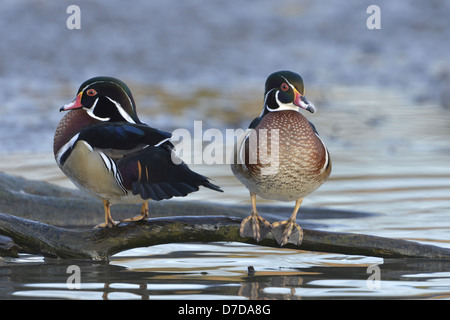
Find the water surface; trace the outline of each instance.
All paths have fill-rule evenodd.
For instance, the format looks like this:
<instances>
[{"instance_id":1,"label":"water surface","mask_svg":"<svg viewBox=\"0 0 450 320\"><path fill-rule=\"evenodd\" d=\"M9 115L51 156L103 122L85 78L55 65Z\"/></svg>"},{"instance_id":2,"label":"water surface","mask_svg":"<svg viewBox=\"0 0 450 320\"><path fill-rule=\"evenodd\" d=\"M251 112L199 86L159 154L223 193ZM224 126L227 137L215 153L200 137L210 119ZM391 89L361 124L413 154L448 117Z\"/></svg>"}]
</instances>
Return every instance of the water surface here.
<instances>
[{"instance_id":1,"label":"water surface","mask_svg":"<svg viewBox=\"0 0 450 320\"><path fill-rule=\"evenodd\" d=\"M450 170L450 98L449 29L450 2L401 0L395 1L377 0L381 13L381 30L369 30L366 26L368 1L296 0L220 1L193 0L135 1L124 10L122 0L77 1L81 11L81 30L70 30L66 28L67 8L73 1L2 1L0 17L0 171L73 188L56 166L52 153L53 134L60 118L59 108L73 99L80 84L90 77L105 75L115 76L126 82L133 92L141 119L152 126L169 131L184 128L193 132L194 121L202 120L203 130L244 128L260 113L265 79L273 71L288 69L299 72L305 80L307 98L317 105L318 113L307 116L315 125L329 148L333 163L333 171L329 180L318 190L305 199L304 206L372 213L354 218L335 216L301 219L299 223L323 230L353 232L405 239L449 248ZM18 259L0 258L0 299L351 299L408 298L448 299L450 291L449 265L445 262L425 260L384 260L379 258L267 248L236 243L170 244L131 250L115 255L109 264L80 261L44 259L40 256L22 255ZM226 191L222 194L203 190L178 201L201 201L246 205L250 209L248 193L232 175L228 165L219 164L212 166L202 164L191 167L212 178ZM69 265L78 265L81 271L81 289L69 290L67 283ZM374 283L371 270L380 270ZM260 199L258 203L280 205ZM286 202L287 212L294 205Z\"/></svg>"},{"instance_id":2,"label":"water surface","mask_svg":"<svg viewBox=\"0 0 450 320\"><path fill-rule=\"evenodd\" d=\"M448 262L425 260L386 260L380 258L268 248L238 243L168 244L130 250L115 255L108 264L87 261L53 260L31 255L22 255L18 259L0 258L0 297L10 299L261 299L285 299L412 298L447 299L450 293L450 276ZM450 248L450 223L448 217L450 206L450 170L448 165L450 150L449 131L450 115L435 104L413 104L405 94L385 91L382 98L373 88L338 88L312 91L310 98L320 108L316 115L307 115L315 124L330 150L333 162L333 171L329 180L317 191L305 199L304 206L367 212L374 214L351 219L336 217L300 220L323 230L360 233L406 239ZM0 170L32 179L43 180L71 188L75 187L58 171L49 147L44 147L38 152L32 153L16 150L0 156ZM203 165L191 166L214 180L225 189L224 195L202 190L185 199L171 201L202 201L249 205L248 193L232 175L228 165ZM185 109L193 101L200 106L207 102L220 106L225 97L219 92L192 91L188 104L179 103L172 109L174 130L181 116L188 130L192 129L193 121L205 118L201 112L208 112L201 108L194 114ZM214 121L204 121L204 130L215 125L218 129L235 128L260 112L257 99L246 100L243 96L234 96L239 103L253 106L239 119L231 120L225 111L218 108ZM142 107L141 118L148 123L163 126L165 115L150 103ZM66 282L69 276L66 268L71 265L79 265L81 272L81 288L69 290ZM141 88L137 95L137 101L144 101L150 89ZM169 99L161 93L154 95L155 106ZM374 266L379 268L379 282L370 281ZM33 134L45 136L47 130L45 126ZM259 199L258 203L281 204Z\"/></svg>"}]
</instances>

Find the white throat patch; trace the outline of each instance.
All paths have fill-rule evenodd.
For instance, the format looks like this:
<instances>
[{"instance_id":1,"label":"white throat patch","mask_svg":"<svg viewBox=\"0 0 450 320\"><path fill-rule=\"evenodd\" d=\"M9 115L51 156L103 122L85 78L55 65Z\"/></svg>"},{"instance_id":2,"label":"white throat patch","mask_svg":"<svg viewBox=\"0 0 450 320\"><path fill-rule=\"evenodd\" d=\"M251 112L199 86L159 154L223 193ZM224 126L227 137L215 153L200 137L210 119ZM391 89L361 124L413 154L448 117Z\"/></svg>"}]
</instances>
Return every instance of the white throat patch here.
<instances>
[{"instance_id":1,"label":"white throat patch","mask_svg":"<svg viewBox=\"0 0 450 320\"><path fill-rule=\"evenodd\" d=\"M91 107L92 108L86 109L86 113L87 111L88 115L95 119L102 121L108 121L111 119L109 118L102 118L95 115L94 112L96 106L98 102L99 98L97 98L94 103L95 104Z\"/></svg>"},{"instance_id":2,"label":"white throat patch","mask_svg":"<svg viewBox=\"0 0 450 320\"><path fill-rule=\"evenodd\" d=\"M279 107L275 109L270 108L267 104L265 104L265 108L270 111L272 112L279 111L283 111L288 110L295 111L299 112L299 107L292 103L293 102L286 104L281 102L278 98L278 96L279 90L278 90L275 95L276 100L277 104Z\"/></svg>"}]
</instances>

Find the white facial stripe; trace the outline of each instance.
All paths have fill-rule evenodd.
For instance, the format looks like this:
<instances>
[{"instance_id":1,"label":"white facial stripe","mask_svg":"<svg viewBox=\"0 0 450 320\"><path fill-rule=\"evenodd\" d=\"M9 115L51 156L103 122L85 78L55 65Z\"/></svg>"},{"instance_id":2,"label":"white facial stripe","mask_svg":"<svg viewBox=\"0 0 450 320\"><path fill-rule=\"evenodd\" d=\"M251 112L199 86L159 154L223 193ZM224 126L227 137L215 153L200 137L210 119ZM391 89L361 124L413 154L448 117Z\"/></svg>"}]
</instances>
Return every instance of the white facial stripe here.
<instances>
[{"instance_id":1,"label":"white facial stripe","mask_svg":"<svg viewBox=\"0 0 450 320\"><path fill-rule=\"evenodd\" d=\"M122 107L118 102L106 96L107 100L108 99L114 104L121 115L127 122L135 124L135 122L129 115Z\"/></svg>"},{"instance_id":2,"label":"white facial stripe","mask_svg":"<svg viewBox=\"0 0 450 320\"><path fill-rule=\"evenodd\" d=\"M86 110L87 114L91 116L93 118L102 121L108 121L112 118L103 118L99 117L94 114L95 107L97 106L98 99L100 99L101 98L97 98L94 103L94 104L91 108L87 109Z\"/></svg>"},{"instance_id":3,"label":"white facial stripe","mask_svg":"<svg viewBox=\"0 0 450 320\"><path fill-rule=\"evenodd\" d=\"M93 110L96 106L98 102L99 98L97 98L94 103L91 109Z\"/></svg>"},{"instance_id":4,"label":"white facial stripe","mask_svg":"<svg viewBox=\"0 0 450 320\"><path fill-rule=\"evenodd\" d=\"M264 104L267 109L268 110L272 112L274 111L278 111L291 110L299 112L299 107L292 103L286 104L281 102L278 98L279 91L275 87L268 92L267 93L265 97ZM277 90L276 94L275 95L277 104L279 107L275 109L270 108L267 104L267 100L268 94L273 90ZM280 77L284 79L287 84L294 90L296 90L294 86L285 78L285 77L281 76ZM264 113L264 109L263 111L260 116Z\"/></svg>"},{"instance_id":5,"label":"white facial stripe","mask_svg":"<svg viewBox=\"0 0 450 320\"><path fill-rule=\"evenodd\" d=\"M133 106L133 104L130 97L120 85L114 82L109 82L112 83L119 87L120 91L121 89L127 97L131 106ZM134 123L134 122L135 121L131 122ZM120 110L119 111L120 113Z\"/></svg>"},{"instance_id":6,"label":"white facial stripe","mask_svg":"<svg viewBox=\"0 0 450 320\"><path fill-rule=\"evenodd\" d=\"M275 109L270 108L266 103L266 106L267 110L272 111L270 112L279 111L290 110L299 112L299 107L295 105L292 103L286 104L281 102L278 98L278 95L279 91L278 89L275 95L277 104L279 107Z\"/></svg>"},{"instance_id":7,"label":"white facial stripe","mask_svg":"<svg viewBox=\"0 0 450 320\"><path fill-rule=\"evenodd\" d=\"M117 85L123 92L123 89L116 83L111 81L105 80L100 80L89 84L80 90L83 91L84 91L89 87L98 83L111 83Z\"/></svg>"},{"instance_id":8,"label":"white facial stripe","mask_svg":"<svg viewBox=\"0 0 450 320\"><path fill-rule=\"evenodd\" d=\"M267 102L268 95L274 90L276 89L274 88L270 90L266 93L264 100L264 106L270 110L268 107ZM263 115L264 111L264 109L263 109L260 115L261 116Z\"/></svg>"},{"instance_id":9,"label":"white facial stripe","mask_svg":"<svg viewBox=\"0 0 450 320\"><path fill-rule=\"evenodd\" d=\"M282 77L294 91L295 90L297 90L295 88L285 77L281 76L279 77Z\"/></svg>"},{"instance_id":10,"label":"white facial stripe","mask_svg":"<svg viewBox=\"0 0 450 320\"><path fill-rule=\"evenodd\" d=\"M83 92L89 87L98 83L111 83L117 86L121 90L124 92L128 99L131 106L133 106L133 104L130 96L124 90L120 85L114 82L105 80L100 80L95 82L94 82L84 87L81 91L83 91ZM128 115L118 102L117 102L110 98L106 96L106 98L107 98L115 104L119 112L127 122L129 122L135 124L134 120ZM94 109L97 102L97 100L94 105L91 109L92 111L90 112L88 111L89 115L96 119L100 120L101 121L108 121L111 119L109 118L102 118L98 117L93 114L93 108Z\"/></svg>"},{"instance_id":11,"label":"white facial stripe","mask_svg":"<svg viewBox=\"0 0 450 320\"><path fill-rule=\"evenodd\" d=\"M267 100L267 98L271 91L272 93L272 91L276 89L274 88L273 88L267 92L264 99L264 104L266 104Z\"/></svg>"},{"instance_id":12,"label":"white facial stripe","mask_svg":"<svg viewBox=\"0 0 450 320\"><path fill-rule=\"evenodd\" d=\"M88 109L86 109L86 111L91 117L101 121L108 121L111 119L109 118L103 118L99 117L94 114L94 110L96 106L99 99L100 98L97 98L94 103L92 107Z\"/></svg>"}]
</instances>

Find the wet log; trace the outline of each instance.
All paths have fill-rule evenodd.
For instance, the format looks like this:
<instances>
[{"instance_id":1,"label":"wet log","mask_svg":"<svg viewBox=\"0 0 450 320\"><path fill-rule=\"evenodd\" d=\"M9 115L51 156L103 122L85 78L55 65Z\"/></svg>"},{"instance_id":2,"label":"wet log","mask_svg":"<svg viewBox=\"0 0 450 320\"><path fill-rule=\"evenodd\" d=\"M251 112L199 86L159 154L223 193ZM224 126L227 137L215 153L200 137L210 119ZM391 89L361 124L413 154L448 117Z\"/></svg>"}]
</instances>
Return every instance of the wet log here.
<instances>
[{"instance_id":1,"label":"wet log","mask_svg":"<svg viewBox=\"0 0 450 320\"><path fill-rule=\"evenodd\" d=\"M228 242L233 241L257 244L253 239L239 237L239 226L241 218L222 216L185 216L158 218L152 218L145 222L133 222L123 223L111 229L100 229L78 230L57 227L31 220L0 213L0 234L13 240L16 248L20 252L25 252L42 255L46 257L58 258L102 260L107 261L111 255L127 249L170 243L205 242ZM386 258L411 258L450 259L450 249L403 240L357 234L343 233L304 229L303 243L299 246L288 244L284 248L312 251L371 256ZM269 233L268 236L258 244L264 246L273 247L280 247Z\"/></svg>"},{"instance_id":2,"label":"wet log","mask_svg":"<svg viewBox=\"0 0 450 320\"><path fill-rule=\"evenodd\" d=\"M241 219L249 214L248 206L225 205L187 201L171 201L149 202L151 218L146 222L124 223L112 229L95 229L91 227L103 221L103 210L101 202L73 189L62 188L42 181L35 181L0 173L0 213L0 234L0 256L16 256L20 253L32 253L54 258L66 258L100 260L108 260L110 256L118 252L128 249L166 243L231 241L258 244L252 239L239 237L238 229ZM417 258L450 259L449 249L402 240L377 237L365 235L319 231L323 226L314 222L324 218L352 219L372 215L368 213L303 207L300 219L307 219L311 221L298 221L304 231L303 245L297 247L289 244L283 247L302 250L382 257L387 258ZM272 220L289 217L291 208L259 205L267 220ZM114 209L114 218L118 220L135 215L140 210L139 206L130 205L126 206L116 205ZM270 234L259 245L280 248Z\"/></svg>"}]
</instances>

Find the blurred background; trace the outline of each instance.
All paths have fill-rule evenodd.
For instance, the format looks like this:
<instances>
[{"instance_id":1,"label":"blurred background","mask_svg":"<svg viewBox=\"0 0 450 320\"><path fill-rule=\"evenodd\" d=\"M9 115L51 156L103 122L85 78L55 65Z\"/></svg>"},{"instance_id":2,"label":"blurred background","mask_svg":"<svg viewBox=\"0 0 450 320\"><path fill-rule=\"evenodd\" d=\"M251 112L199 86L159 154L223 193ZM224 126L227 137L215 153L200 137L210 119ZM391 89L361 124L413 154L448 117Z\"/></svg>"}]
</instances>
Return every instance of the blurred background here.
<instances>
[{"instance_id":1,"label":"blurred background","mask_svg":"<svg viewBox=\"0 0 450 320\"><path fill-rule=\"evenodd\" d=\"M318 113L307 116L316 126L331 151L334 167L332 179L350 179L357 190L369 189L368 198L361 198L351 190L344 195L333 193L312 204L345 206L351 197L370 211L369 203L378 203L381 197L374 197L372 184L389 183L385 175L436 173L441 178L450 173L447 167L450 150L449 134L450 90L450 20L450 3L443 1L377 1L380 11L380 30L367 28L369 1L348 1L338 4L328 0L232 1L134 1L128 5L121 1L64 1L5 1L0 12L0 140L1 170L72 187L55 166L52 153L52 143L54 131L63 114L58 112L59 108L73 99L80 84L92 76L105 75L120 78L130 86L138 105L138 112L142 120L152 126L171 131L180 128L192 129L195 120L202 120L203 129L245 128L261 111L265 78L272 72L285 69L297 72L304 78L307 97L318 107ZM224 165L222 169L203 168L230 190L223 196L247 203L246 192L231 175L229 168ZM80 29L68 29L67 22L72 15L66 10L72 3L80 7ZM383 176L383 181L368 179L360 186L353 176ZM442 185L442 178L432 182ZM340 180L338 189L342 192L343 184Z\"/></svg>"},{"instance_id":2,"label":"blurred background","mask_svg":"<svg viewBox=\"0 0 450 320\"><path fill-rule=\"evenodd\" d=\"M90 77L105 75L119 78L128 84L136 100L141 120L154 127L169 131L181 128L192 129L195 120L202 120L203 129L245 128L261 112L265 79L271 72L285 69L297 72L304 78L307 98L316 105L318 113L306 115L315 125L330 150L333 166L331 177L320 189L305 199L304 205L377 213L374 217L352 220L330 219L323 222L329 230L359 232L414 240L448 246L450 223L448 217L450 206L450 1L424 1L402 0L395 1L267 0L232 1L180 0L151 1L137 0L128 2L114 0L86 1L3 0L0 14L0 171L74 188L55 165L52 152L53 134L62 114L58 112L60 107L74 99L79 85ZM232 175L228 165L200 166L196 169L212 178L226 190L222 196L204 190L189 197L193 200L249 205L248 193ZM81 29L68 30L66 23L71 14L65 12L73 3L81 8ZM381 29L369 29L366 23L371 14L365 11L372 4L379 5Z\"/></svg>"}]
</instances>

